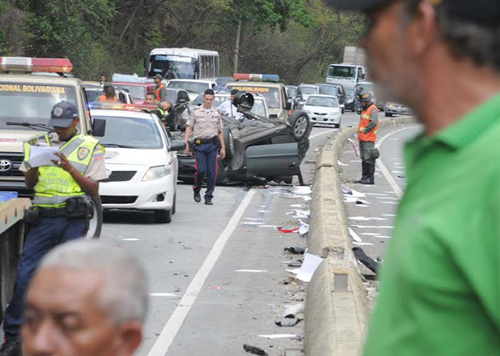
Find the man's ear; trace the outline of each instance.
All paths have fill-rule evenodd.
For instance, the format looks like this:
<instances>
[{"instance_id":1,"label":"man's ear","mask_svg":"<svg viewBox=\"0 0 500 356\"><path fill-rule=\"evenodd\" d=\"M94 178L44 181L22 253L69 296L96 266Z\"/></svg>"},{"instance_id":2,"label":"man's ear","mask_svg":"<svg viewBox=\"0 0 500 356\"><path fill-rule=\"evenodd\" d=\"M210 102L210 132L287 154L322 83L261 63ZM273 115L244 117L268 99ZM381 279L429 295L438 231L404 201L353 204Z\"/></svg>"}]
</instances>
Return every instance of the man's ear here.
<instances>
[{"instance_id":1,"label":"man's ear","mask_svg":"<svg viewBox=\"0 0 500 356\"><path fill-rule=\"evenodd\" d=\"M141 323L134 321L130 321L124 323L120 325L119 329L121 342L120 348L121 352L120 355L133 356L135 351L137 350L140 345L142 341L142 328Z\"/></svg>"},{"instance_id":2,"label":"man's ear","mask_svg":"<svg viewBox=\"0 0 500 356\"><path fill-rule=\"evenodd\" d=\"M439 30L436 18L436 12L434 6L423 0L418 6L416 12L410 20L410 23L408 27L407 38L409 47L415 56L420 56L425 55L431 46L438 40Z\"/></svg>"}]
</instances>

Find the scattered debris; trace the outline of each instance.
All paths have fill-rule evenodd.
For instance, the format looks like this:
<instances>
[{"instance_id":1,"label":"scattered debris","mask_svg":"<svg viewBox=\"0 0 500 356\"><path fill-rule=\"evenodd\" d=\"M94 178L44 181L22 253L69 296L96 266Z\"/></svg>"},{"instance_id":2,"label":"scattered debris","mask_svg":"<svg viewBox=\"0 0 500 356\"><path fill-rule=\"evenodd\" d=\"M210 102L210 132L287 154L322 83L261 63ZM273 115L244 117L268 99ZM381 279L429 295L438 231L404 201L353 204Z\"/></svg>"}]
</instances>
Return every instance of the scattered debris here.
<instances>
[{"instance_id":1,"label":"scattered debris","mask_svg":"<svg viewBox=\"0 0 500 356\"><path fill-rule=\"evenodd\" d=\"M289 229L277 228L277 230L283 233L291 233L296 232L300 229L299 228Z\"/></svg>"},{"instance_id":2,"label":"scattered debris","mask_svg":"<svg viewBox=\"0 0 500 356\"><path fill-rule=\"evenodd\" d=\"M269 271L267 270L261 270L245 269L241 269L239 270L235 270L235 272L250 273L265 273Z\"/></svg>"},{"instance_id":3,"label":"scattered debris","mask_svg":"<svg viewBox=\"0 0 500 356\"><path fill-rule=\"evenodd\" d=\"M170 293L150 293L150 296L153 297L176 297L176 294Z\"/></svg>"},{"instance_id":4,"label":"scattered debris","mask_svg":"<svg viewBox=\"0 0 500 356\"><path fill-rule=\"evenodd\" d=\"M364 265L369 269L376 274L379 267L379 263L368 256L365 253L362 249L358 247L354 247L353 250L355 257Z\"/></svg>"},{"instance_id":5,"label":"scattered debris","mask_svg":"<svg viewBox=\"0 0 500 356\"><path fill-rule=\"evenodd\" d=\"M302 319L289 318L288 319L284 319L279 321L275 321L275 323L277 326L284 327L293 327L297 325L301 320Z\"/></svg>"},{"instance_id":6,"label":"scattered debris","mask_svg":"<svg viewBox=\"0 0 500 356\"><path fill-rule=\"evenodd\" d=\"M243 348L247 353L256 354L254 355L268 356L268 353L261 348L249 345L244 343Z\"/></svg>"},{"instance_id":7,"label":"scattered debris","mask_svg":"<svg viewBox=\"0 0 500 356\"><path fill-rule=\"evenodd\" d=\"M295 318L297 314L302 313L305 309L305 304L303 303L299 303L295 304L291 304L286 306L283 313L283 317L286 318Z\"/></svg>"},{"instance_id":8,"label":"scattered debris","mask_svg":"<svg viewBox=\"0 0 500 356\"><path fill-rule=\"evenodd\" d=\"M303 254L305 253L305 249L301 247L297 246L293 246L291 247L286 247L284 250L284 251L289 252L293 254Z\"/></svg>"},{"instance_id":9,"label":"scattered debris","mask_svg":"<svg viewBox=\"0 0 500 356\"><path fill-rule=\"evenodd\" d=\"M276 339L283 338L301 340L301 337L295 334L273 334L269 335L258 335L258 337L266 338L271 339Z\"/></svg>"},{"instance_id":10,"label":"scattered debris","mask_svg":"<svg viewBox=\"0 0 500 356\"><path fill-rule=\"evenodd\" d=\"M339 167L340 166L348 166L348 164L346 164L342 163L339 159L337 163Z\"/></svg>"},{"instance_id":11,"label":"scattered debris","mask_svg":"<svg viewBox=\"0 0 500 356\"><path fill-rule=\"evenodd\" d=\"M286 271L297 275L297 279L306 282L310 282L314 273L323 260L323 258L307 253L305 255L304 261L302 265L299 269L289 270L287 269Z\"/></svg>"},{"instance_id":12,"label":"scattered debris","mask_svg":"<svg viewBox=\"0 0 500 356\"><path fill-rule=\"evenodd\" d=\"M348 230L350 235L355 242L363 242L361 238L349 227Z\"/></svg>"},{"instance_id":13,"label":"scattered debris","mask_svg":"<svg viewBox=\"0 0 500 356\"><path fill-rule=\"evenodd\" d=\"M300 224L301 224L299 230L298 228L298 233L302 236L306 235L309 231L310 225L306 223L301 220L299 220Z\"/></svg>"},{"instance_id":14,"label":"scattered debris","mask_svg":"<svg viewBox=\"0 0 500 356\"><path fill-rule=\"evenodd\" d=\"M302 265L302 261L293 261L295 262L291 262L287 265L290 267L296 267L300 268Z\"/></svg>"},{"instance_id":15,"label":"scattered debris","mask_svg":"<svg viewBox=\"0 0 500 356\"><path fill-rule=\"evenodd\" d=\"M295 186L293 189L293 193L297 194L298 195L308 195L312 194L312 191L310 187L308 186Z\"/></svg>"}]
</instances>

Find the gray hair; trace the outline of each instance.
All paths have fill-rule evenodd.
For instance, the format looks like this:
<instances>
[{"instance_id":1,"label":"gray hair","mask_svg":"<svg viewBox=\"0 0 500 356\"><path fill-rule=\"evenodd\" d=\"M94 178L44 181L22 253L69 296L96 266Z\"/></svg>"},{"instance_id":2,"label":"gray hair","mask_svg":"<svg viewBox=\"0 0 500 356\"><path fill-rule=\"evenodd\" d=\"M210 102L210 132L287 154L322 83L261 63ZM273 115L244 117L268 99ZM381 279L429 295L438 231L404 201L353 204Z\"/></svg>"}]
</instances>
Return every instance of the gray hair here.
<instances>
[{"instance_id":1,"label":"gray hair","mask_svg":"<svg viewBox=\"0 0 500 356\"><path fill-rule=\"evenodd\" d=\"M103 242L78 240L60 245L47 254L41 262L39 269L46 268L58 268L80 272L98 272L103 279L103 285L97 297L97 304L107 315L112 323L117 324L127 321L135 321L144 322L147 314L149 298L148 279L144 268L137 258L120 248Z\"/></svg>"},{"instance_id":2,"label":"gray hair","mask_svg":"<svg viewBox=\"0 0 500 356\"><path fill-rule=\"evenodd\" d=\"M450 14L445 6L436 6L437 22L438 23L443 41L447 43L453 55L458 59L469 58L478 66L490 66L500 73L500 19L497 25L493 26L489 26L462 19ZM412 15L416 12L418 5L422 0L406 0L408 15Z\"/></svg>"}]
</instances>

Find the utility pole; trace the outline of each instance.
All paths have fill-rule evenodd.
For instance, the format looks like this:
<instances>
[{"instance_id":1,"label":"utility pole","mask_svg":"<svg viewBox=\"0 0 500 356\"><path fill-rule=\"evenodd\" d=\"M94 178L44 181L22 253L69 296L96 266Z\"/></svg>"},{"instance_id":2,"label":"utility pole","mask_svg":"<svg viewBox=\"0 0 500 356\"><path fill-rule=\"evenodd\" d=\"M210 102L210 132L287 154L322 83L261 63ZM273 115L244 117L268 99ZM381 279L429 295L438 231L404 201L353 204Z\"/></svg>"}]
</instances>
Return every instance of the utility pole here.
<instances>
[{"instance_id":1,"label":"utility pole","mask_svg":"<svg viewBox=\"0 0 500 356\"><path fill-rule=\"evenodd\" d=\"M239 57L240 41L241 35L241 31L242 21L243 20L239 19L238 24L236 36L235 52L234 57L234 73L238 73Z\"/></svg>"}]
</instances>

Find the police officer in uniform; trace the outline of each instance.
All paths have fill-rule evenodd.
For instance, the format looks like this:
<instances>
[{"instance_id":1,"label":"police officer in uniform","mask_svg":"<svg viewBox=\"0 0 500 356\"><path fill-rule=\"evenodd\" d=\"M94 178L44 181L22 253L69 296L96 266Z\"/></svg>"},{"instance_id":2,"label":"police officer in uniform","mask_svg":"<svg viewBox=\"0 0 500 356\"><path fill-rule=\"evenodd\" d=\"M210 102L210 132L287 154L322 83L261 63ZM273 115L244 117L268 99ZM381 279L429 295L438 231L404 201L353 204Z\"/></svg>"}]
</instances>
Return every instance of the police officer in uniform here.
<instances>
[{"instance_id":1,"label":"police officer in uniform","mask_svg":"<svg viewBox=\"0 0 500 356\"><path fill-rule=\"evenodd\" d=\"M79 121L77 108L70 102L62 101L52 108L50 124L54 129L55 133L38 135L25 144L25 159L20 169L25 175L25 184L35 190L33 209L27 212L25 219L32 227L26 238L17 271L17 278L13 296L6 310L4 324L5 342L0 349L0 356L17 356L20 352L20 344L19 337L21 324L23 323L23 301L26 289L40 261L46 253L59 244L84 236L92 210L89 197L98 195L99 181L108 178L104 161L104 149L96 139L78 134L77 129ZM61 153L56 153L58 159L52 161L54 165L35 167L30 166L30 152L33 146L44 146L59 147Z\"/></svg>"},{"instance_id":2,"label":"police officer in uniform","mask_svg":"<svg viewBox=\"0 0 500 356\"><path fill-rule=\"evenodd\" d=\"M192 131L194 138L195 170L194 199L197 203L201 201L200 192L205 174L207 174L207 189L205 195L205 205L212 205L213 194L216 182L218 157L217 152L220 147L220 153L221 159L224 159L226 154L222 130L223 126L220 113L212 106L215 96L213 89L207 89L204 94L203 99L203 105L193 110L187 125L185 135L186 148L184 154L188 155L189 151L188 141Z\"/></svg>"},{"instance_id":3,"label":"police officer in uniform","mask_svg":"<svg viewBox=\"0 0 500 356\"><path fill-rule=\"evenodd\" d=\"M361 117L358 128L358 137L360 150L360 154L362 162L362 178L355 183L374 185L374 179L376 155L375 145L377 129L378 129L378 110L376 106L373 102L373 95L369 92L362 92L360 95L360 102L362 109Z\"/></svg>"}]
</instances>

